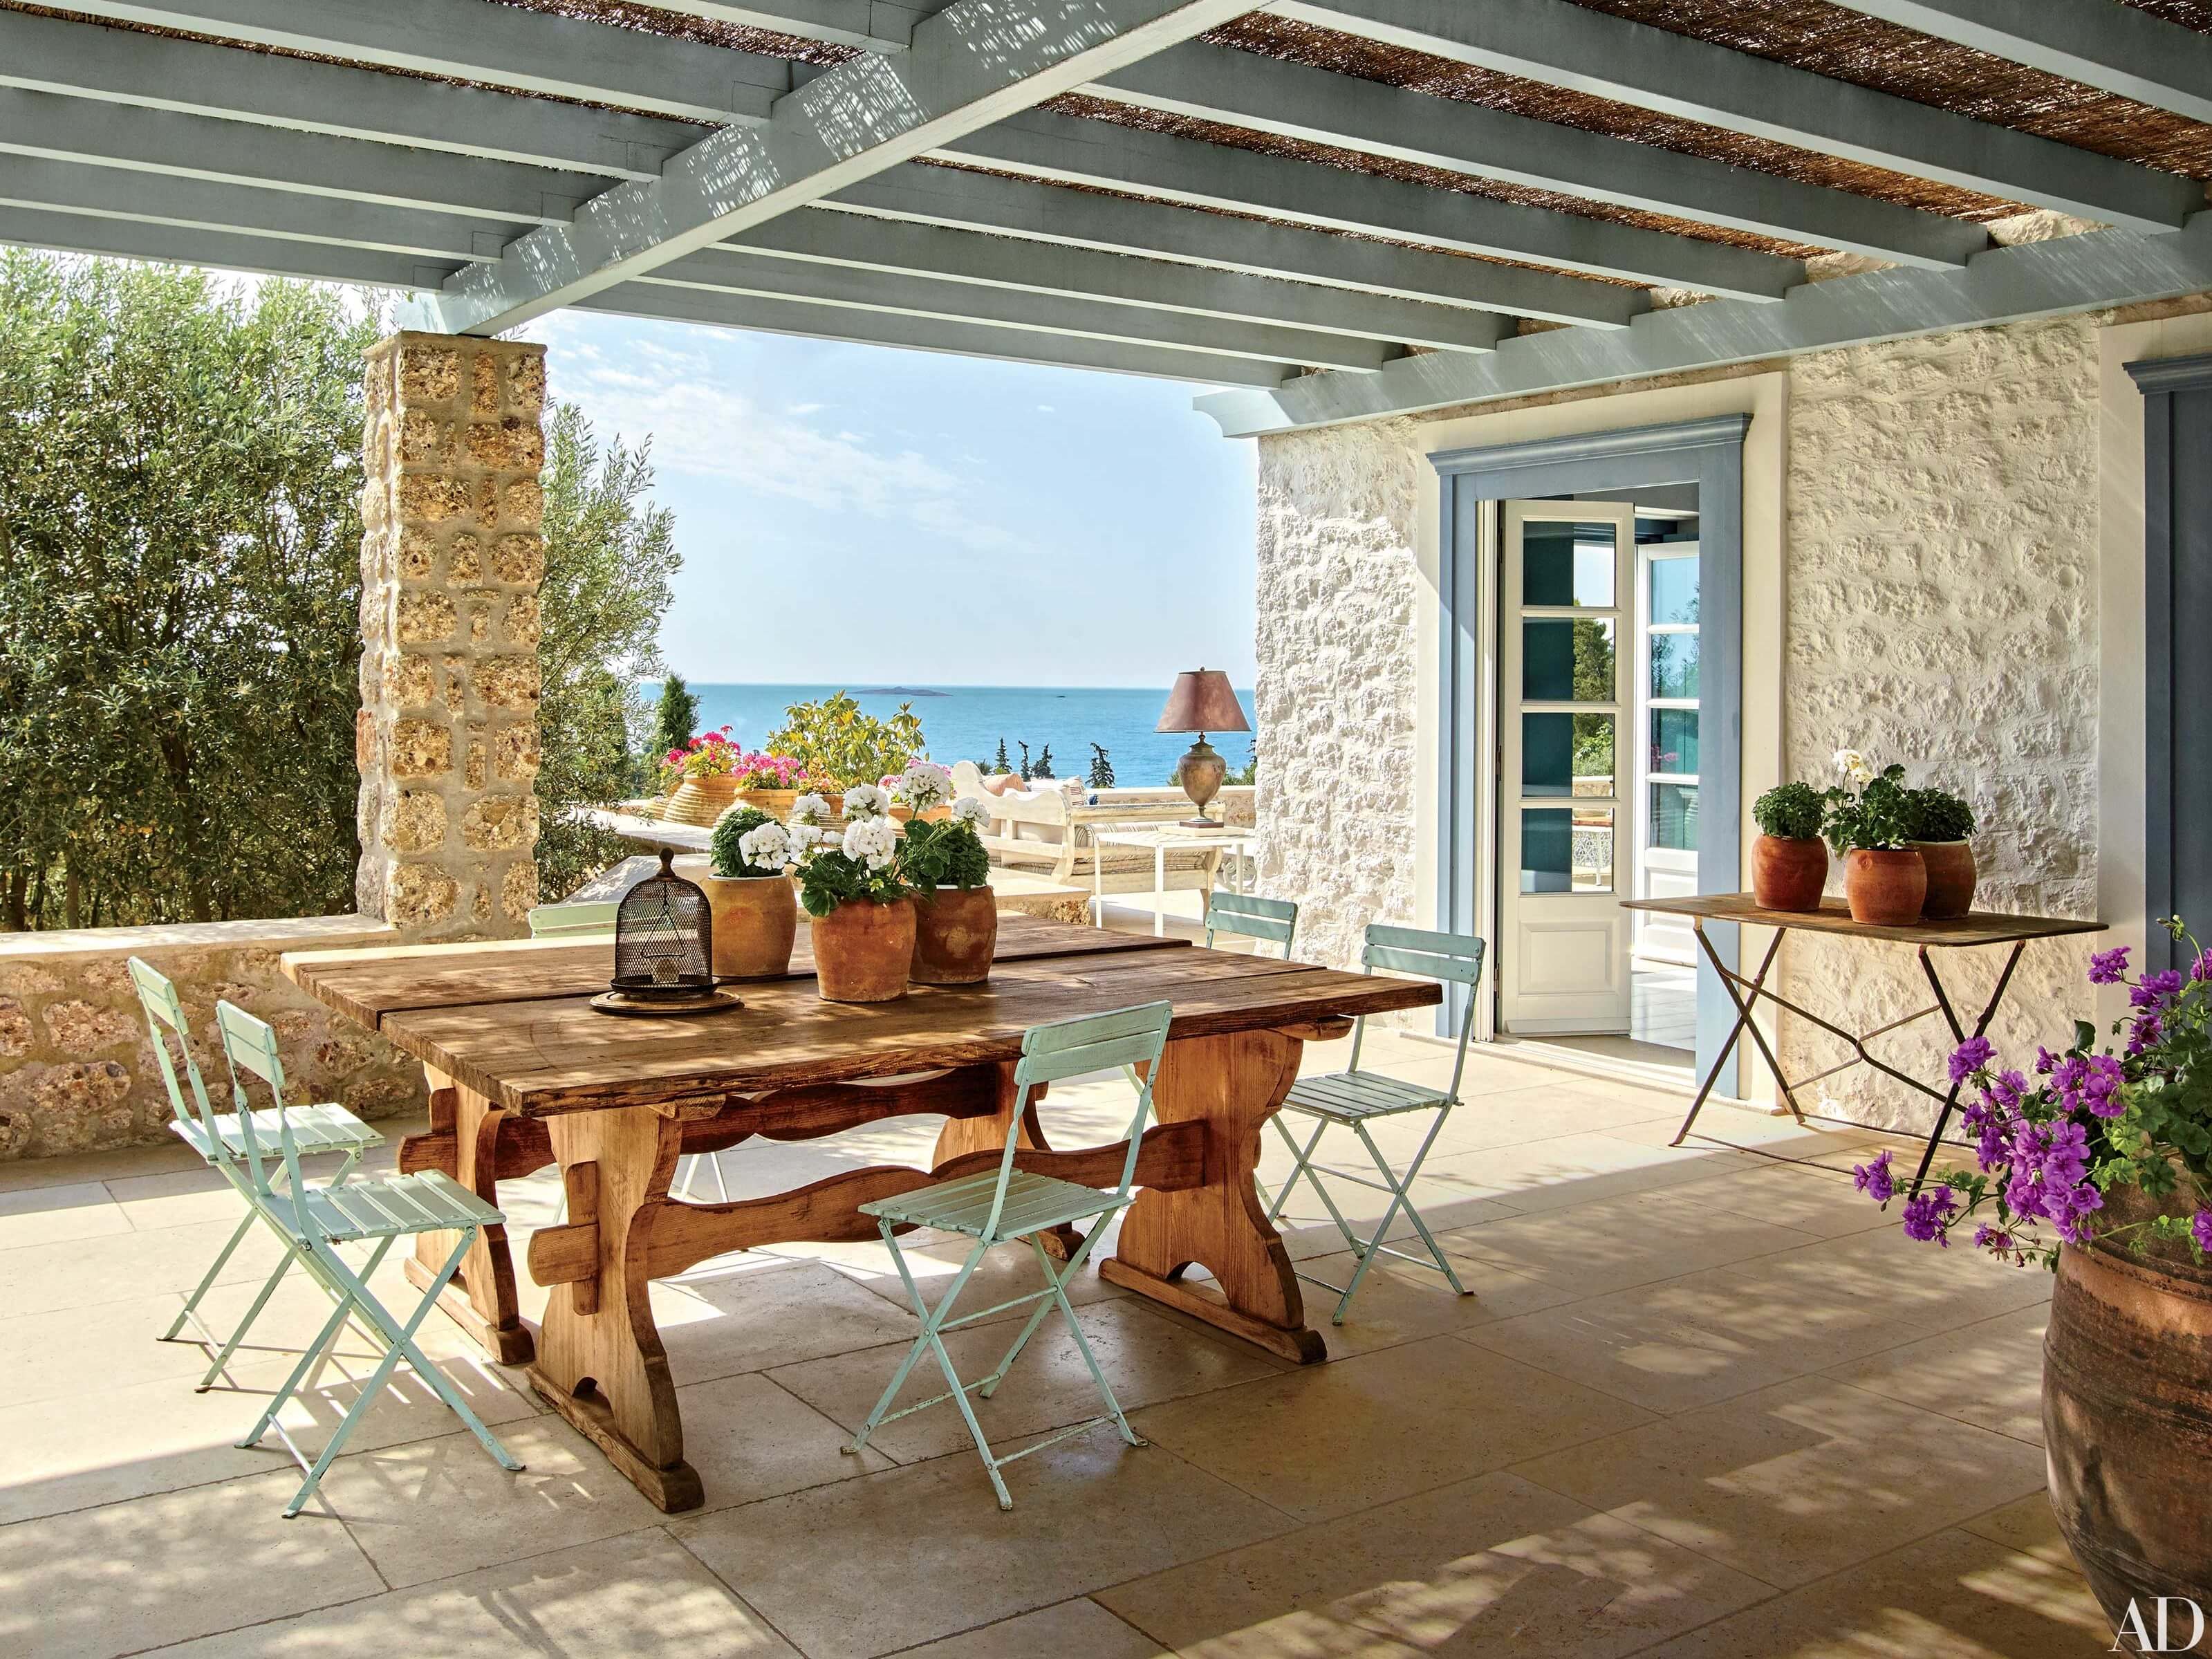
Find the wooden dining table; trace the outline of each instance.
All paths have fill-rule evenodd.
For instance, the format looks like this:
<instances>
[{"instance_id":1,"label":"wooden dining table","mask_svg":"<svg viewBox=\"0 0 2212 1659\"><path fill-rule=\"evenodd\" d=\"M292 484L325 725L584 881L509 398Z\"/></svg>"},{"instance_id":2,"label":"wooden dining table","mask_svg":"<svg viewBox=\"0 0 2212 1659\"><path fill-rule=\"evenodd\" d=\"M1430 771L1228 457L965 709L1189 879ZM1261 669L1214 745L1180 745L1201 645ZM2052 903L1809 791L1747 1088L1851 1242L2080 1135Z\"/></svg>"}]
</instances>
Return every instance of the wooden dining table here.
<instances>
[{"instance_id":1,"label":"wooden dining table","mask_svg":"<svg viewBox=\"0 0 2212 1659\"><path fill-rule=\"evenodd\" d=\"M1296 1079L1304 1042L1342 1036L1353 1017L1437 1004L1434 982L1350 973L1006 915L989 980L970 987L915 987L896 1002L854 1006L821 999L804 929L787 976L738 985L743 1006L690 1017L610 1018L589 1006L611 974L611 942L511 942L289 953L282 964L296 984L423 1062L429 1085L430 1127L400 1146L403 1170L441 1170L494 1203L498 1184L557 1164L566 1194L566 1220L529 1238L527 1270L551 1292L537 1333L520 1319L507 1230L486 1228L441 1304L501 1362L527 1365L532 1386L664 1511L698 1507L705 1494L684 1454L675 1383L649 1304L649 1284L724 1253L781 1243L855 1241L877 1236L860 1204L996 1165L1012 1122L1015 1063L1024 1029L1057 1018L1164 1000L1175 1011L1136 1166L1140 1191L1099 1272L1107 1280L1300 1364L1325 1358L1323 1339L1306 1324L1297 1279L1255 1186L1261 1131ZM928 1168L884 1165L847 1170L775 1195L706 1205L672 1199L668 1188L681 1156L721 1152L753 1138L797 1142L916 1113L945 1116ZM1032 1103L1020 1126L1019 1167L1100 1187L1117 1182L1127 1144L1054 1150ZM425 1235L408 1272L423 1285L452 1243ZM1077 1237L1066 1231L1044 1242L1062 1258ZM1193 1265L1212 1275L1210 1285L1185 1282Z\"/></svg>"}]
</instances>

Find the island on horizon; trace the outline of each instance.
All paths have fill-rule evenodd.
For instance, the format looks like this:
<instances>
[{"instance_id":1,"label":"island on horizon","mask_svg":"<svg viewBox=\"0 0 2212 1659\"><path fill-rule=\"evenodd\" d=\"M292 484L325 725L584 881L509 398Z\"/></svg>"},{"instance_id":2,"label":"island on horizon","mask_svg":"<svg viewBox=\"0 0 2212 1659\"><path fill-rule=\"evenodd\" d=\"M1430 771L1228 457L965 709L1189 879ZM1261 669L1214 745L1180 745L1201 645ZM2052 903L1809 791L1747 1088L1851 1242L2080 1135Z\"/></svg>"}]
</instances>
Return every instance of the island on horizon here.
<instances>
[{"instance_id":1,"label":"island on horizon","mask_svg":"<svg viewBox=\"0 0 2212 1659\"><path fill-rule=\"evenodd\" d=\"M857 696L884 696L943 697L951 694L944 691L925 688L896 687L864 688L852 694Z\"/></svg>"}]
</instances>

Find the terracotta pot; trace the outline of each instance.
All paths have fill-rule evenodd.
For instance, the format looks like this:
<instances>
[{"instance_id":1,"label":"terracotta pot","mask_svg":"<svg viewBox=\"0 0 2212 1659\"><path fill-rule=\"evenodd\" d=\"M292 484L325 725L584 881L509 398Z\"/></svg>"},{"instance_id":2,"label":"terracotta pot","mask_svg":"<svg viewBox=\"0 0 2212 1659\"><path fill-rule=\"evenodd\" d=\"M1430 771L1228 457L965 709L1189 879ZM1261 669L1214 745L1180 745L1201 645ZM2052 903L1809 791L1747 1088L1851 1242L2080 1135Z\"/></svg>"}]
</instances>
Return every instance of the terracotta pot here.
<instances>
[{"instance_id":1,"label":"terracotta pot","mask_svg":"<svg viewBox=\"0 0 2212 1659\"><path fill-rule=\"evenodd\" d=\"M906 994L916 931L915 906L903 897L893 903L881 904L864 900L844 902L828 915L812 919L811 938L819 994L823 1000L858 1004L893 1000Z\"/></svg>"},{"instance_id":2,"label":"terracotta pot","mask_svg":"<svg viewBox=\"0 0 2212 1659\"><path fill-rule=\"evenodd\" d=\"M1827 848L1819 837L1803 839L1783 838L1762 834L1755 838L1753 848L1753 884L1754 901L1761 908L1794 912L1820 910L1827 870Z\"/></svg>"},{"instance_id":3,"label":"terracotta pot","mask_svg":"<svg viewBox=\"0 0 2212 1659\"><path fill-rule=\"evenodd\" d=\"M952 816L950 805L943 805L931 809L921 816L924 822L933 823L945 821ZM911 821L915 816L910 808L901 805L893 805L890 810L890 816L896 822L903 823Z\"/></svg>"},{"instance_id":4,"label":"terracotta pot","mask_svg":"<svg viewBox=\"0 0 2212 1659\"><path fill-rule=\"evenodd\" d=\"M727 775L685 778L673 795L668 799L661 815L664 821L709 829L736 799L738 793L733 779Z\"/></svg>"},{"instance_id":5,"label":"terracotta pot","mask_svg":"<svg viewBox=\"0 0 2212 1659\"><path fill-rule=\"evenodd\" d=\"M916 928L911 973L914 982L935 985L973 984L987 980L994 953L998 928L996 898L988 884L973 890L940 889L933 895L915 897Z\"/></svg>"},{"instance_id":6,"label":"terracotta pot","mask_svg":"<svg viewBox=\"0 0 2212 1659\"><path fill-rule=\"evenodd\" d=\"M1928 883L1922 915L1929 921L1962 918L1971 912L1978 878L1976 861L1970 842L1961 840L1939 842L1915 842L1910 846L1922 855Z\"/></svg>"},{"instance_id":7,"label":"terracotta pot","mask_svg":"<svg viewBox=\"0 0 2212 1659\"><path fill-rule=\"evenodd\" d=\"M823 794L835 813L842 809L842 794L837 792L796 789L749 788L737 791L733 798L736 804L754 806L780 822L788 823L795 802L802 794L811 793Z\"/></svg>"},{"instance_id":8,"label":"terracotta pot","mask_svg":"<svg viewBox=\"0 0 2212 1659\"><path fill-rule=\"evenodd\" d=\"M781 873L766 877L724 878L709 874L702 878L712 915L712 970L718 976L750 979L781 976L788 972L798 925L798 908L791 880Z\"/></svg>"},{"instance_id":9,"label":"terracotta pot","mask_svg":"<svg viewBox=\"0 0 2212 1659\"><path fill-rule=\"evenodd\" d=\"M2106 1614L2117 1627L2133 1597L2147 1620L2155 1618L2155 1596L2189 1597L2212 1613L2212 1263L2193 1263L2184 1248L2152 1244L2149 1260L2133 1259L2121 1245L2082 1249L2062 1244L2045 1345L2042 1407L2051 1498L2060 1528ZM2149 1202L2131 1188L2108 1194L2105 1224L2150 1212Z\"/></svg>"},{"instance_id":10,"label":"terracotta pot","mask_svg":"<svg viewBox=\"0 0 2212 1659\"><path fill-rule=\"evenodd\" d=\"M1928 878L1919 853L1912 850L1853 848L1844 855L1844 891L1852 921L1863 925L1903 926L1920 920Z\"/></svg>"}]
</instances>

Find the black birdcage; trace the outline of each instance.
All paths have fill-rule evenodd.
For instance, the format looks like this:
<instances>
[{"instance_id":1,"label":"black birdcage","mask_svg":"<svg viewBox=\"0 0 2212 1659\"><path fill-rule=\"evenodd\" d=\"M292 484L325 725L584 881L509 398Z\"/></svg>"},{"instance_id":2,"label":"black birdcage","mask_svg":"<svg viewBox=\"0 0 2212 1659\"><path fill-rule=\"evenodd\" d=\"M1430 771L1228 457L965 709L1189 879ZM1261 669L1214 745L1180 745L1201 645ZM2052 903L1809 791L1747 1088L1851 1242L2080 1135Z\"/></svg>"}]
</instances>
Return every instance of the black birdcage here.
<instances>
[{"instance_id":1,"label":"black birdcage","mask_svg":"<svg viewBox=\"0 0 2212 1659\"><path fill-rule=\"evenodd\" d=\"M659 872L635 884L621 900L616 915L614 990L633 999L696 998L712 991L712 920L708 900L700 887L672 872L672 851L663 848Z\"/></svg>"}]
</instances>

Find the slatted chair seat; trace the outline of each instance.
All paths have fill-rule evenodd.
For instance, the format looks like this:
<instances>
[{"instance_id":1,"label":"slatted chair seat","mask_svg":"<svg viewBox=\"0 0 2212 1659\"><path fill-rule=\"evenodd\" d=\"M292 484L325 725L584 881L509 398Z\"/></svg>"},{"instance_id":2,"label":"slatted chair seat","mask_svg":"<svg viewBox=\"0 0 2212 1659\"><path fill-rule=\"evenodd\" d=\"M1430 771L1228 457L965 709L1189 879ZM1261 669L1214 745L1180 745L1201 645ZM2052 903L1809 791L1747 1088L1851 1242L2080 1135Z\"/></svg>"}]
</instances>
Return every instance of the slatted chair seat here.
<instances>
[{"instance_id":1,"label":"slatted chair seat","mask_svg":"<svg viewBox=\"0 0 2212 1659\"><path fill-rule=\"evenodd\" d=\"M991 1242L998 1243L1110 1212L1127 1205L1128 1199L1052 1177L1017 1170L1009 1181ZM983 1238L990 1224L1000 1182L995 1171L934 1185L859 1206L862 1213L898 1224L910 1224Z\"/></svg>"},{"instance_id":2,"label":"slatted chair seat","mask_svg":"<svg viewBox=\"0 0 2212 1659\"><path fill-rule=\"evenodd\" d=\"M502 1221L501 1212L441 1171L356 1182L344 1186L307 1190L301 1198L312 1231L303 1231L297 1219L280 1206L277 1219L289 1235L303 1239L317 1234L332 1243L349 1243L495 1224Z\"/></svg>"},{"instance_id":3,"label":"slatted chair seat","mask_svg":"<svg viewBox=\"0 0 2212 1659\"><path fill-rule=\"evenodd\" d=\"M358 1152L383 1145L386 1138L340 1104L321 1103L295 1107L263 1109L248 1114L253 1135L263 1147L275 1148L280 1139L279 1116L289 1117L301 1155ZM236 1113L216 1117L216 1131L226 1154L234 1158L244 1153L246 1127ZM204 1158L215 1162L210 1135L198 1121L172 1120L169 1128Z\"/></svg>"},{"instance_id":4,"label":"slatted chair seat","mask_svg":"<svg viewBox=\"0 0 2212 1659\"><path fill-rule=\"evenodd\" d=\"M1345 1124L1373 1118L1431 1109L1445 1104L1451 1097L1444 1091L1372 1073L1333 1074L1304 1079L1293 1085L1285 1099L1285 1106Z\"/></svg>"}]
</instances>

